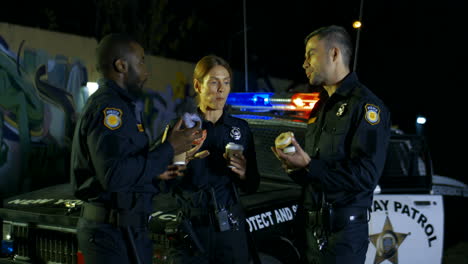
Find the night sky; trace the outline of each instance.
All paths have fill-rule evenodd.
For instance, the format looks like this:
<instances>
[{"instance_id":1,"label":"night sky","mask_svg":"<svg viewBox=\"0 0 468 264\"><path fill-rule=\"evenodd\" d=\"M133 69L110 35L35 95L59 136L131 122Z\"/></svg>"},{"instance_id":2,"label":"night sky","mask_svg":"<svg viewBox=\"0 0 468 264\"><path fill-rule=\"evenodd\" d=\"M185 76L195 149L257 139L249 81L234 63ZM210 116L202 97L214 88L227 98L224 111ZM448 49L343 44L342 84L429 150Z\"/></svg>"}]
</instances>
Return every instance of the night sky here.
<instances>
[{"instance_id":1,"label":"night sky","mask_svg":"<svg viewBox=\"0 0 468 264\"><path fill-rule=\"evenodd\" d=\"M466 89L468 33L468 10L466 1L452 0L434 1L381 0L364 0L363 27L359 44L357 71L361 81L373 91L385 102L392 112L392 122L408 133L414 133L416 115L425 115L427 119L424 132L429 142L435 173L468 182L467 170L463 164L466 150L466 117L468 110L465 106L464 94ZM333 0L285 1L247 0L247 20L249 69L259 74L289 79L301 83L307 82L302 66L304 51L303 37L318 27L334 24L345 26L355 39L357 32L350 26L359 16L360 0ZM152 54L194 62L206 54L214 53L227 59L236 70L244 71L243 9L241 0L222 1L218 0L200 1L168 0L163 17L172 21L166 39ZM79 1L35 1L27 4L31 7L25 9L25 3L21 1L10 3L11 8L0 8L0 21L99 38L103 35L106 18L102 5L119 1L104 0L100 1L83 0ZM128 24L143 19L152 1L139 1L134 7L138 16L128 16ZM183 37L178 36L178 22L185 21L186 16L192 16L194 25ZM173 44L182 39L182 43Z\"/></svg>"}]
</instances>

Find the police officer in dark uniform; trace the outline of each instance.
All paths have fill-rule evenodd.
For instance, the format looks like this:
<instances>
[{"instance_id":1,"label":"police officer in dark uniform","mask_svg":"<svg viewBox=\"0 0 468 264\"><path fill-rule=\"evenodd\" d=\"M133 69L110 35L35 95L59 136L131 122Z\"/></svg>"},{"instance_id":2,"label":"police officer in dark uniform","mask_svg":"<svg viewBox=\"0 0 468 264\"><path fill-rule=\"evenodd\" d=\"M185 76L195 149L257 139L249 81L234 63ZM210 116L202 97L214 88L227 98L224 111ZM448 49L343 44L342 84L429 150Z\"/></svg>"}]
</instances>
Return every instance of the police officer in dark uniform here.
<instances>
[{"instance_id":1,"label":"police officer in dark uniform","mask_svg":"<svg viewBox=\"0 0 468 264\"><path fill-rule=\"evenodd\" d=\"M311 85L323 87L326 92L320 99L320 108L317 115L309 119L306 135L305 152L295 139L292 140L297 152L289 156L278 149L273 148L292 178L303 186L302 216L305 238L304 263L364 263L368 246L368 213L373 197L373 193L383 169L390 135L390 115L383 102L358 80L356 73L349 71L352 46L349 35L344 28L337 26L330 26L318 29L307 36L306 41L304 68Z\"/></svg>"},{"instance_id":2,"label":"police officer in dark uniform","mask_svg":"<svg viewBox=\"0 0 468 264\"><path fill-rule=\"evenodd\" d=\"M152 246L147 233L147 225L152 208L152 197L159 192L158 181L175 178L178 173L170 164L174 155L189 150L193 140L202 136L197 128L181 130L179 121L165 143L149 146L148 138L141 120L141 114L136 107L136 100L140 94L148 75L144 58L144 50L136 41L124 34L110 34L102 39L97 49L97 67L104 78L100 82L100 88L89 98L77 124L73 140L71 162L71 179L76 197L84 201L77 227L78 245L86 263L152 263Z\"/></svg>"},{"instance_id":3,"label":"police officer in dark uniform","mask_svg":"<svg viewBox=\"0 0 468 264\"><path fill-rule=\"evenodd\" d=\"M248 263L249 253L247 242L247 235L243 210L239 202L238 187L245 192L255 192L259 185L259 175L257 167L253 136L246 121L230 116L225 110L225 103L230 91L230 86L232 75L231 68L225 60L213 55L202 57L194 69L194 87L199 98L198 113L203 118L202 129L206 130L206 138L199 148L200 153L205 152L206 158L191 160L179 186L183 191L181 202L183 217L189 221L199 242L199 247L192 243L192 247L185 245L180 249L176 263ZM243 146L243 152L229 159L225 154L225 146L231 142Z\"/></svg>"}]
</instances>

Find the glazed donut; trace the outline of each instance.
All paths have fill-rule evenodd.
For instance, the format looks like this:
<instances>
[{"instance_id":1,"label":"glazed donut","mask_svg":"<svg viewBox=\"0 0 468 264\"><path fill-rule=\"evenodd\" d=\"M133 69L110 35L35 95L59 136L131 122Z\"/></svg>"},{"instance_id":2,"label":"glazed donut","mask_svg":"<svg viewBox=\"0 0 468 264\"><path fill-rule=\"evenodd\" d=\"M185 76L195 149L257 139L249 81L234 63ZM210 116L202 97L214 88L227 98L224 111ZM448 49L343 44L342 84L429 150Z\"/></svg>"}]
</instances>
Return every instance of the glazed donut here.
<instances>
[{"instance_id":1,"label":"glazed donut","mask_svg":"<svg viewBox=\"0 0 468 264\"><path fill-rule=\"evenodd\" d=\"M290 145L292 141L293 136L294 136L293 132L288 131L288 132L281 133L275 140L275 144L276 148L280 149L284 149Z\"/></svg>"},{"instance_id":2,"label":"glazed donut","mask_svg":"<svg viewBox=\"0 0 468 264\"><path fill-rule=\"evenodd\" d=\"M288 132L281 133L275 140L275 145L277 149L281 149L285 154L291 154L295 152L296 151L294 146L292 144L291 146L292 139L294 136L293 132L288 131Z\"/></svg>"}]
</instances>

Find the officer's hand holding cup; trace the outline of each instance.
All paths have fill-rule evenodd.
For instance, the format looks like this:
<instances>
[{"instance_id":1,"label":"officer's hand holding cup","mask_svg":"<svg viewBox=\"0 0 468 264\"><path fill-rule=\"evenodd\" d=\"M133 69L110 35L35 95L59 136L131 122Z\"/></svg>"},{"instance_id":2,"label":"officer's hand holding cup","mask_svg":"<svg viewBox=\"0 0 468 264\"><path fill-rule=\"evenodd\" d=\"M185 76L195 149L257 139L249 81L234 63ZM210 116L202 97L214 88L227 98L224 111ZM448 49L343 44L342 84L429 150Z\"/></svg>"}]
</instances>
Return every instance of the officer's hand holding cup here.
<instances>
[{"instance_id":1,"label":"officer's hand holding cup","mask_svg":"<svg viewBox=\"0 0 468 264\"><path fill-rule=\"evenodd\" d=\"M242 145L230 142L226 145L225 149L224 158L227 160L228 166L234 172L239 175L240 178L243 179L245 178L246 165L246 161L244 156L243 153L244 149Z\"/></svg>"},{"instance_id":2,"label":"officer's hand holding cup","mask_svg":"<svg viewBox=\"0 0 468 264\"><path fill-rule=\"evenodd\" d=\"M172 164L167 167L166 171L159 175L158 176L159 179L162 180L169 180L177 178L175 177L183 176L183 172L186 168L186 166L182 165L176 165Z\"/></svg>"}]
</instances>

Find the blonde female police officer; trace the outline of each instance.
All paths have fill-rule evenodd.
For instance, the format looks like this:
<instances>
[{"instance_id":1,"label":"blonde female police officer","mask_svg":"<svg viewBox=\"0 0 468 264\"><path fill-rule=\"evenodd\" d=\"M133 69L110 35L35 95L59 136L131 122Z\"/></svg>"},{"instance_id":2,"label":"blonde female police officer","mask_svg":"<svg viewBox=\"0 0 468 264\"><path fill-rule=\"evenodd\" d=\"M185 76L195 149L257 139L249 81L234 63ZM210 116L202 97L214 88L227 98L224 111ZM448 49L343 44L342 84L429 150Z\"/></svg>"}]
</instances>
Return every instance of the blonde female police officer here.
<instances>
[{"instance_id":1,"label":"blonde female police officer","mask_svg":"<svg viewBox=\"0 0 468 264\"><path fill-rule=\"evenodd\" d=\"M225 110L225 104L231 89L230 85L232 76L231 68L225 60L219 57L211 55L202 58L196 65L194 72L194 88L199 97L198 112L203 119L202 126L207 132L207 136L200 148L200 152L209 152L208 156L202 159L194 159L187 165L187 169L180 185L184 192L183 214L189 219L205 253L201 253L199 249L184 247L180 249L177 263L233 263L246 264L249 258L244 214L239 202L237 191L238 186L246 192L255 192L259 185L259 175L257 167L253 136L246 121L230 116ZM228 160L225 156L225 146L231 142L242 145L244 149L243 153Z\"/></svg>"}]
</instances>

